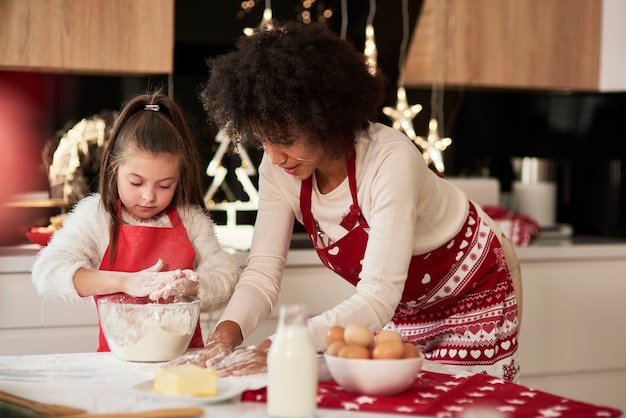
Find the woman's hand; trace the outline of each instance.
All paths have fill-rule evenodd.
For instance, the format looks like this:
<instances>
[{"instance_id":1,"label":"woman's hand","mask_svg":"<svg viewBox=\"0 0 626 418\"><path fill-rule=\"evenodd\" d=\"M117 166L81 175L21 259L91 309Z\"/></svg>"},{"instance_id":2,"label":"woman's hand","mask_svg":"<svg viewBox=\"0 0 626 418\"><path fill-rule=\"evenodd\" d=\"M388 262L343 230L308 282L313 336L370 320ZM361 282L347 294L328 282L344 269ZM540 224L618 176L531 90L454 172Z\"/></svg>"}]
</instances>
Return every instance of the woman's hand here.
<instances>
[{"instance_id":1,"label":"woman's hand","mask_svg":"<svg viewBox=\"0 0 626 418\"><path fill-rule=\"evenodd\" d=\"M267 350L255 346L236 349L229 355L217 362L212 359L206 362L206 366L215 370L220 377L237 376L245 376L264 373L267 373Z\"/></svg>"},{"instance_id":2,"label":"woman's hand","mask_svg":"<svg viewBox=\"0 0 626 418\"><path fill-rule=\"evenodd\" d=\"M231 376L241 376L262 373L266 371L266 350L271 342L267 340L258 347L243 349L233 349L242 342L243 337L239 325L233 321L227 320L219 323L211 336L207 341L204 348L191 350L175 359L165 363L165 367L169 365L194 364L203 367L215 369L220 377Z\"/></svg>"},{"instance_id":3,"label":"woman's hand","mask_svg":"<svg viewBox=\"0 0 626 418\"><path fill-rule=\"evenodd\" d=\"M191 349L184 354L164 364L164 367L185 364L192 364L203 367L214 368L208 364L219 364L221 361L232 353L232 349L220 341L209 339L205 347L198 349Z\"/></svg>"},{"instance_id":4,"label":"woman's hand","mask_svg":"<svg viewBox=\"0 0 626 418\"><path fill-rule=\"evenodd\" d=\"M272 341L268 339L257 346L242 347L236 348L230 354L219 361L207 361L206 366L215 369L219 377L236 376L244 376L265 373L267 372L267 353Z\"/></svg>"},{"instance_id":5,"label":"woman's hand","mask_svg":"<svg viewBox=\"0 0 626 418\"><path fill-rule=\"evenodd\" d=\"M251 347L231 349L220 341L209 339L204 348L191 350L173 360L165 363L164 367L176 365L188 364L192 364L215 370L219 377L238 376L242 376L265 373L267 369L266 356L267 358L267 350L259 347Z\"/></svg>"}]
</instances>

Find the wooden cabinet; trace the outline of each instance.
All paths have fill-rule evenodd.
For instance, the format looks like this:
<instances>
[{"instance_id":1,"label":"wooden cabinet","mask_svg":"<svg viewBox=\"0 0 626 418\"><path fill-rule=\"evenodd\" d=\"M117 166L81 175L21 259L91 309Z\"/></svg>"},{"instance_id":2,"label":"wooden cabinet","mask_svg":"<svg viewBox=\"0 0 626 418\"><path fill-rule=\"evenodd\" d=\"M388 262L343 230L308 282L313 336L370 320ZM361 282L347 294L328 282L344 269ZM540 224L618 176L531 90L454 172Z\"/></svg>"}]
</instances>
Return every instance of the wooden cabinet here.
<instances>
[{"instance_id":1,"label":"wooden cabinet","mask_svg":"<svg viewBox=\"0 0 626 418\"><path fill-rule=\"evenodd\" d=\"M626 52L622 45L626 34L626 27L622 24L626 18L626 3L620 0L471 0L424 0L421 14L415 28L407 56L405 83L406 87L431 86L433 82L456 86L595 91L626 91Z\"/></svg>"},{"instance_id":2,"label":"wooden cabinet","mask_svg":"<svg viewBox=\"0 0 626 418\"><path fill-rule=\"evenodd\" d=\"M2 0L0 7L0 69L72 73L125 74L168 74L173 72L174 18L174 0Z\"/></svg>"}]
</instances>

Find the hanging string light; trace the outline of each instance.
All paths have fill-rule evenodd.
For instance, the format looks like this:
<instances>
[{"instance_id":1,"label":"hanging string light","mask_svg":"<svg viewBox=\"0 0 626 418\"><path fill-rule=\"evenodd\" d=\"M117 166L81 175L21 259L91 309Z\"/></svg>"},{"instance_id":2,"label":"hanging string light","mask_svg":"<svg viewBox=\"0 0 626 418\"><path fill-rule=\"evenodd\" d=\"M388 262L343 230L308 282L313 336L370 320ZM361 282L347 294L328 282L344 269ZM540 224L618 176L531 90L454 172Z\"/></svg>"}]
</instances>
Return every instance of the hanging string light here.
<instances>
[{"instance_id":1,"label":"hanging string light","mask_svg":"<svg viewBox=\"0 0 626 418\"><path fill-rule=\"evenodd\" d=\"M348 16L347 0L341 0L341 14L342 18L341 23L340 37L345 40L347 38Z\"/></svg>"},{"instance_id":2,"label":"hanging string light","mask_svg":"<svg viewBox=\"0 0 626 418\"><path fill-rule=\"evenodd\" d=\"M399 70L397 94L397 101L395 107L384 107L382 112L391 119L393 128L397 129L405 133L411 140L415 140L417 136L414 129L413 120L418 113L422 110L422 106L418 104L409 106L404 85L406 55L409 33L408 10L407 0L402 0L403 31L403 36L400 48L398 66Z\"/></svg>"},{"instance_id":3,"label":"hanging string light","mask_svg":"<svg viewBox=\"0 0 626 418\"><path fill-rule=\"evenodd\" d=\"M273 29L273 15L271 5L271 0L265 0L265 6L262 19L259 25L259 28ZM255 29L253 28L247 27L243 29L243 33L248 36L252 35Z\"/></svg>"},{"instance_id":4,"label":"hanging string light","mask_svg":"<svg viewBox=\"0 0 626 418\"><path fill-rule=\"evenodd\" d=\"M434 58L431 93L431 117L429 123L427 138L419 137L415 138L415 141L422 150L423 155L427 163L431 164L442 174L445 170L445 165L443 161L443 152L452 142L451 138L447 137L442 137L441 133L443 128L444 113L443 108L443 100L444 84L443 77L446 71L445 64L445 59L440 58L445 52L446 36L447 28L442 28L442 18L447 18L447 0L435 1L435 30L433 54ZM441 7L445 8L441 14Z\"/></svg>"},{"instance_id":5,"label":"hanging string light","mask_svg":"<svg viewBox=\"0 0 626 418\"><path fill-rule=\"evenodd\" d=\"M368 64L370 68L370 72L375 73L377 69L377 59L378 55L377 48L375 41L374 27L373 23L374 17L376 13L376 0L370 0L370 5L369 12L366 23L365 34L365 45L364 52L367 59Z\"/></svg>"}]
</instances>

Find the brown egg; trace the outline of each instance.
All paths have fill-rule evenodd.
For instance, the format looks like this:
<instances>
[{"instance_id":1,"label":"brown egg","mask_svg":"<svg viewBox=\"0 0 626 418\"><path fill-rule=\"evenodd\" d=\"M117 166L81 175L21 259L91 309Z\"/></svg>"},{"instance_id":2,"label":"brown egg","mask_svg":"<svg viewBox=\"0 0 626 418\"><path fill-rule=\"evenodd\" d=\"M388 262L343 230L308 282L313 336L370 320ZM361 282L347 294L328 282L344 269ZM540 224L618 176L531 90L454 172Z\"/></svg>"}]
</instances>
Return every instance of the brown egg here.
<instances>
[{"instance_id":1,"label":"brown egg","mask_svg":"<svg viewBox=\"0 0 626 418\"><path fill-rule=\"evenodd\" d=\"M405 342L407 343L404 343L404 353L403 358L412 358L419 357L419 350L415 344L409 342Z\"/></svg>"},{"instance_id":2,"label":"brown egg","mask_svg":"<svg viewBox=\"0 0 626 418\"><path fill-rule=\"evenodd\" d=\"M383 342L388 341L393 341L402 342L402 338L400 334L394 331L390 330L383 330L381 331L375 335L374 340L374 345L377 345Z\"/></svg>"},{"instance_id":3,"label":"brown egg","mask_svg":"<svg viewBox=\"0 0 626 418\"><path fill-rule=\"evenodd\" d=\"M336 325L328 328L326 335L326 340L328 345L330 345L334 342L339 341L344 341L344 327Z\"/></svg>"},{"instance_id":4,"label":"brown egg","mask_svg":"<svg viewBox=\"0 0 626 418\"><path fill-rule=\"evenodd\" d=\"M376 344L372 352L372 359L399 359L403 358L404 352L404 343L401 341L385 341L381 343Z\"/></svg>"},{"instance_id":5,"label":"brown egg","mask_svg":"<svg viewBox=\"0 0 626 418\"><path fill-rule=\"evenodd\" d=\"M333 356L338 356L341 349L347 345L343 340L341 341L335 341L330 344L326 349L326 353Z\"/></svg>"},{"instance_id":6,"label":"brown egg","mask_svg":"<svg viewBox=\"0 0 626 418\"><path fill-rule=\"evenodd\" d=\"M366 326L359 324L351 324L345 328L344 333L344 340L347 344L352 345L359 345L365 347L369 347L372 342L372 335L370 331Z\"/></svg>"},{"instance_id":7,"label":"brown egg","mask_svg":"<svg viewBox=\"0 0 626 418\"><path fill-rule=\"evenodd\" d=\"M356 359L367 359L371 358L370 351L365 347L361 345L357 345L351 344L353 345L347 345L340 349L338 353L338 357Z\"/></svg>"}]
</instances>

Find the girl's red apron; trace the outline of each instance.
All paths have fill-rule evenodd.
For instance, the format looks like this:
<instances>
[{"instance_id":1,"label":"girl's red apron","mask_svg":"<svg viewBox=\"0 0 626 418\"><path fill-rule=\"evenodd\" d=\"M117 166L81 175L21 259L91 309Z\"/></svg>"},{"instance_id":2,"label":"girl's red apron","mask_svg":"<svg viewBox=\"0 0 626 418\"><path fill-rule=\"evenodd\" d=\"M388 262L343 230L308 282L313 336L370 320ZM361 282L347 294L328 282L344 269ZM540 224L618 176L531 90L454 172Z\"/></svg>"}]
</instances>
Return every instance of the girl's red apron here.
<instances>
[{"instance_id":1,"label":"girl's red apron","mask_svg":"<svg viewBox=\"0 0 626 418\"><path fill-rule=\"evenodd\" d=\"M123 224L119 226L119 232L116 255L114 263L110 264L110 246L106 251L100 266L100 270L128 272L137 272L153 266L160 259L164 261L162 271L168 271L178 269L194 269L195 251L189 239L185 228L174 206L170 205L166 212L172 224L172 228L155 227ZM203 340L199 320L189 347L203 347ZM98 352L110 351L99 320L99 343ZM137 303L150 303L148 296L141 298L136 298ZM97 305L98 296L94 296Z\"/></svg>"},{"instance_id":2,"label":"girl's red apron","mask_svg":"<svg viewBox=\"0 0 626 418\"><path fill-rule=\"evenodd\" d=\"M406 340L416 343L427 359L445 364L458 365L469 371L489 374L509 380L515 380L519 371L517 359L517 305L512 283L500 243L493 231L479 216L471 202L469 213L465 224L457 235L446 244L428 253L412 256L402 297L391 321L385 328L396 329ZM349 212L341 224L349 233L326 248L319 244L315 222L311 209L312 176L302 182L300 202L304 225L322 262L354 286L360 281L361 264L367 244L369 227L360 210L356 195L355 154L353 150L348 156L348 178L353 202Z\"/></svg>"}]
</instances>

